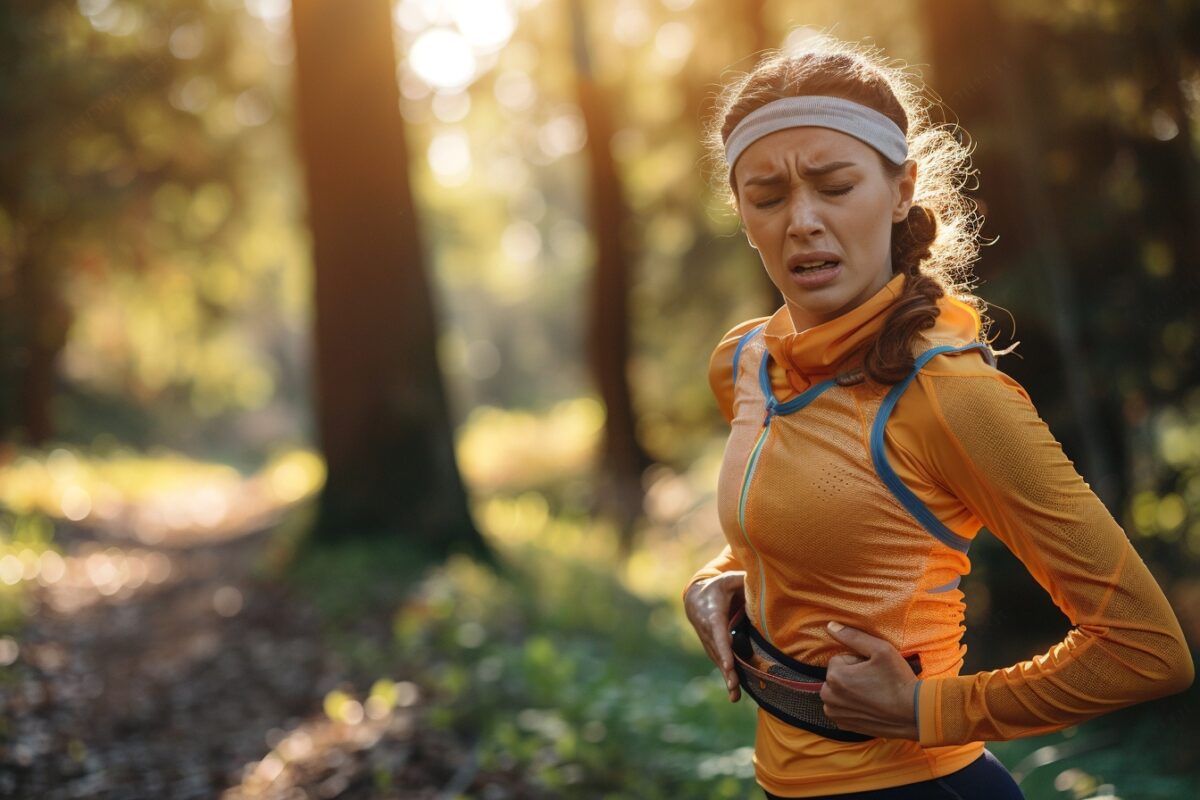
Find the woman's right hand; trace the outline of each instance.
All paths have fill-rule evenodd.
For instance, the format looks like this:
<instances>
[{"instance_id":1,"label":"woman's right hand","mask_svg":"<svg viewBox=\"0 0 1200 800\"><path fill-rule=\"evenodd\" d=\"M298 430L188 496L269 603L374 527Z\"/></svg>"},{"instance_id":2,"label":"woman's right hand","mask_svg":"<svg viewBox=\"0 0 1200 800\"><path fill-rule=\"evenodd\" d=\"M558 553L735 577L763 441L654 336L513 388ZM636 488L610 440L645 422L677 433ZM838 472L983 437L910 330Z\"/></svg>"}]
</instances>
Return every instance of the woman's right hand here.
<instances>
[{"instance_id":1,"label":"woman's right hand","mask_svg":"<svg viewBox=\"0 0 1200 800\"><path fill-rule=\"evenodd\" d=\"M740 697L740 688L734 662L730 629L730 621L734 613L744 605L744 571L728 571L714 577L698 581L687 590L684 599L684 606L688 619L695 629L709 657L721 671L728 687L731 702L737 702Z\"/></svg>"}]
</instances>

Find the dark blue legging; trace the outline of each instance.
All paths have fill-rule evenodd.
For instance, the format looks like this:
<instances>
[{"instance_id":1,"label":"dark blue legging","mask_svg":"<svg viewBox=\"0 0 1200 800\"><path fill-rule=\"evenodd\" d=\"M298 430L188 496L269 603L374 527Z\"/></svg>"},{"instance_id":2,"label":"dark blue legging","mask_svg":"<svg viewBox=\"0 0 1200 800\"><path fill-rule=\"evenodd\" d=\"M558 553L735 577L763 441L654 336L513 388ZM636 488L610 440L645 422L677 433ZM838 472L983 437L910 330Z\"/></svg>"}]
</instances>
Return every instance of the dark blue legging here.
<instances>
[{"instance_id":1,"label":"dark blue legging","mask_svg":"<svg viewBox=\"0 0 1200 800\"><path fill-rule=\"evenodd\" d=\"M911 784L870 791L822 796L810 800L1024 800L1024 796L1013 778L1001 762L986 747L982 754L972 763L943 777ZM788 800L775 795L765 793L768 800Z\"/></svg>"}]
</instances>

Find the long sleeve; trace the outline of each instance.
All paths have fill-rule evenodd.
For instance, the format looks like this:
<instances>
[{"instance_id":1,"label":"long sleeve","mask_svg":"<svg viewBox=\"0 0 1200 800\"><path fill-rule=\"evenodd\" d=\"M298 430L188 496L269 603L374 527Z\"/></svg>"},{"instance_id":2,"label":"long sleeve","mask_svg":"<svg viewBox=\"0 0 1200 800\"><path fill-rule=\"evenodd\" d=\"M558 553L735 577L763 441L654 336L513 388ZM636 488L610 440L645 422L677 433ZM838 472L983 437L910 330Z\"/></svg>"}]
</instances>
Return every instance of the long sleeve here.
<instances>
[{"instance_id":1,"label":"long sleeve","mask_svg":"<svg viewBox=\"0 0 1200 800\"><path fill-rule=\"evenodd\" d=\"M732 552L731 548L728 544L712 559L697 571L689 580L683 590L682 595L686 596L688 590L698 581L708 579L729 571L740 571L744 569L741 563Z\"/></svg>"},{"instance_id":2,"label":"long sleeve","mask_svg":"<svg viewBox=\"0 0 1200 800\"><path fill-rule=\"evenodd\" d=\"M993 370L981 374L923 373L900 402L924 395L931 434L919 445L934 477L1017 556L1075 627L1047 652L1009 667L967 675L927 678L918 685L917 715L920 745L928 747L991 740L1006 740L1052 732L1122 707L1183 691L1194 681L1194 665L1184 635L1169 602L1124 532L1077 471L1034 408L1024 388L1003 373Z\"/></svg>"}]
</instances>

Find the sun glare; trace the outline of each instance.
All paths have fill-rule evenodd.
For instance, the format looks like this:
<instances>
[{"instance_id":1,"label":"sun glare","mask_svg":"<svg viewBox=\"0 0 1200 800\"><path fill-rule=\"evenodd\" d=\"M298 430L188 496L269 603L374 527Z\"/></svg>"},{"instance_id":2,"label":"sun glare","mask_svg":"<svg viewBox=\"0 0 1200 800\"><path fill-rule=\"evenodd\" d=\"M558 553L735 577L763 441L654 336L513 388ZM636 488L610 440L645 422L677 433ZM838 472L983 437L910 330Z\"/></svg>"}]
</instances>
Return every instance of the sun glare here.
<instances>
[{"instance_id":1,"label":"sun glare","mask_svg":"<svg viewBox=\"0 0 1200 800\"><path fill-rule=\"evenodd\" d=\"M414 72L423 80L432 86L442 89L455 89L468 85L475 77L477 62L469 43L461 33L448 28L432 28L419 35L409 51L409 61Z\"/></svg>"},{"instance_id":2,"label":"sun glare","mask_svg":"<svg viewBox=\"0 0 1200 800\"><path fill-rule=\"evenodd\" d=\"M451 14L455 23L466 39L475 47L483 49L494 49L503 46L513 34L516 24L516 20L512 9L506 0L450 0Z\"/></svg>"},{"instance_id":3,"label":"sun glare","mask_svg":"<svg viewBox=\"0 0 1200 800\"><path fill-rule=\"evenodd\" d=\"M409 40L408 60L412 70L423 82L436 89L462 89L470 83L495 60L488 57L507 44L515 30L517 21L515 0L401 0L393 8L393 19L400 35Z\"/></svg>"}]
</instances>

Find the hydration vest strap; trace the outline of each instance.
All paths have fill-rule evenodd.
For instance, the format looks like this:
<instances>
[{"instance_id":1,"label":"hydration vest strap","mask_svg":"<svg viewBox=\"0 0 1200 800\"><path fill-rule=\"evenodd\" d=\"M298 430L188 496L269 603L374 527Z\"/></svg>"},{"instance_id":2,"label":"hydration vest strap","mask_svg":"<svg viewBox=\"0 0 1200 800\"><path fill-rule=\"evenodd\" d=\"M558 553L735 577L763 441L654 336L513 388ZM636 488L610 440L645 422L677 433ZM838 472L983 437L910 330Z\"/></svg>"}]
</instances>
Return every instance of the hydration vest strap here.
<instances>
[{"instance_id":1,"label":"hydration vest strap","mask_svg":"<svg viewBox=\"0 0 1200 800\"><path fill-rule=\"evenodd\" d=\"M924 366L934 357L943 353L956 354L975 349L981 350L992 363L990 348L980 341L959 347L944 345L930 348L917 357L913 369L907 377L892 387L885 397L877 413L870 435L870 451L877 473L885 485L918 522L933 536L951 548L966 553L972 540L960 536L949 529L929 509L902 481L888 462L884 446L884 432L887 421L904 391L913 381Z\"/></svg>"},{"instance_id":2,"label":"hydration vest strap","mask_svg":"<svg viewBox=\"0 0 1200 800\"><path fill-rule=\"evenodd\" d=\"M751 338L765 327L766 323L762 323L745 334L740 338L735 350L732 366L732 378L735 386L738 378L738 368L742 350Z\"/></svg>"}]
</instances>

